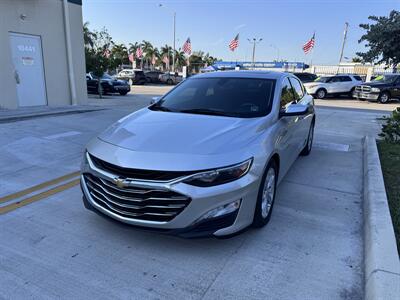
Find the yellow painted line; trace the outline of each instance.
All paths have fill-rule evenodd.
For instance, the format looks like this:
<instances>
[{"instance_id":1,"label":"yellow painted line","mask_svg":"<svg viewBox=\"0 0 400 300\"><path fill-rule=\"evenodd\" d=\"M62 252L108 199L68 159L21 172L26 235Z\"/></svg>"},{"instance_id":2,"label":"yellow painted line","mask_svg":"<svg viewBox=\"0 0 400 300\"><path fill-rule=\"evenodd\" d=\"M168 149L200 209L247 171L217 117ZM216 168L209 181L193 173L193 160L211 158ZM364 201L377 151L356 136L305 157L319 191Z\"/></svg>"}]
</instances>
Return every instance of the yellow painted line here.
<instances>
[{"instance_id":1,"label":"yellow painted line","mask_svg":"<svg viewBox=\"0 0 400 300\"><path fill-rule=\"evenodd\" d=\"M38 194L31 197L29 197L20 201L9 204L0 208L0 215L7 213L16 209L27 205L51 196L58 193L66 190L75 186L79 184L80 179L76 179L71 181L44 192Z\"/></svg>"},{"instance_id":2,"label":"yellow painted line","mask_svg":"<svg viewBox=\"0 0 400 300\"><path fill-rule=\"evenodd\" d=\"M16 199L34 192L45 188L49 186L57 184L72 178L79 176L80 172L78 171L76 172L70 173L60 177L51 180L40 184L29 188L0 198L0 203L3 203L12 200Z\"/></svg>"}]
</instances>

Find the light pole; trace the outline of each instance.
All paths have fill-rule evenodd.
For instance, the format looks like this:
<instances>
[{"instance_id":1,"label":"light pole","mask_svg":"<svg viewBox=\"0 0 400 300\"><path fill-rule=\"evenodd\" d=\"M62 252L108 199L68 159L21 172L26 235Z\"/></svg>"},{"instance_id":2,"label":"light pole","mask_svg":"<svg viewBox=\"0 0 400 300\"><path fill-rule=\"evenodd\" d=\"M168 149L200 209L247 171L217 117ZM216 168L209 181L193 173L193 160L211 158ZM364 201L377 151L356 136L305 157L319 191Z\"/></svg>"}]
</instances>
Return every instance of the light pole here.
<instances>
[{"instance_id":1,"label":"light pole","mask_svg":"<svg viewBox=\"0 0 400 300\"><path fill-rule=\"evenodd\" d=\"M340 65L342 61L343 57L344 50L347 37L347 35L349 24L348 22L345 22L344 34L342 46L340 56L338 68L337 73L339 73Z\"/></svg>"},{"instance_id":2,"label":"light pole","mask_svg":"<svg viewBox=\"0 0 400 300\"><path fill-rule=\"evenodd\" d=\"M273 44L268 45L273 48L277 51L277 60L275 61L279 62L280 56L280 52L279 48L275 45Z\"/></svg>"},{"instance_id":3,"label":"light pole","mask_svg":"<svg viewBox=\"0 0 400 300\"><path fill-rule=\"evenodd\" d=\"M258 38L254 38L252 39L248 39L249 42L253 44L252 59L252 64L254 70L255 67L255 50L256 44L257 44L262 41L262 38L256 39Z\"/></svg>"},{"instance_id":4,"label":"light pole","mask_svg":"<svg viewBox=\"0 0 400 300\"><path fill-rule=\"evenodd\" d=\"M173 60L172 71L175 72L175 57L176 37L176 13L177 12L169 10L173 13L173 52L172 57L173 55ZM167 7L162 4L159 4L159 7L164 8L170 10Z\"/></svg>"}]
</instances>

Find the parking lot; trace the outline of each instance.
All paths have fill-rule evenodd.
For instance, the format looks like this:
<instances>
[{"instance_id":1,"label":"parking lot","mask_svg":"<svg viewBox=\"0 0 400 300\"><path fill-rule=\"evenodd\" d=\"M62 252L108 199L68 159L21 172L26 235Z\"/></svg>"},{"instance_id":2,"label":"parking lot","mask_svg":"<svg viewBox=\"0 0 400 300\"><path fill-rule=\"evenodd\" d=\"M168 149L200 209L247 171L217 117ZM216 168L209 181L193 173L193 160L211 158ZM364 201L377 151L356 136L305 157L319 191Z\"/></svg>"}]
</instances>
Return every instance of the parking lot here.
<instances>
[{"instance_id":1,"label":"parking lot","mask_svg":"<svg viewBox=\"0 0 400 300\"><path fill-rule=\"evenodd\" d=\"M361 299L363 295L363 249L362 226L362 138L366 135L376 135L379 131L379 117L396 107L396 103L384 105L341 99L317 100L316 139L311 156L299 158L279 187L273 215L268 227L258 230L251 229L231 239L185 239L141 231L103 219L83 207L79 185L75 183L53 193L54 188L51 182L44 188L43 197L35 198L30 194L8 200L7 196L36 185L78 171L85 144L99 132L123 116L148 104L152 96L165 93L170 86L134 86L132 92L126 96L106 96L103 101L91 96L90 103L103 109L92 112L39 118L0 124L0 214L0 240L0 275L1 281L0 298L38 298L43 299L66 298L198 299ZM30 197L31 201L19 201Z\"/></svg>"}]
</instances>

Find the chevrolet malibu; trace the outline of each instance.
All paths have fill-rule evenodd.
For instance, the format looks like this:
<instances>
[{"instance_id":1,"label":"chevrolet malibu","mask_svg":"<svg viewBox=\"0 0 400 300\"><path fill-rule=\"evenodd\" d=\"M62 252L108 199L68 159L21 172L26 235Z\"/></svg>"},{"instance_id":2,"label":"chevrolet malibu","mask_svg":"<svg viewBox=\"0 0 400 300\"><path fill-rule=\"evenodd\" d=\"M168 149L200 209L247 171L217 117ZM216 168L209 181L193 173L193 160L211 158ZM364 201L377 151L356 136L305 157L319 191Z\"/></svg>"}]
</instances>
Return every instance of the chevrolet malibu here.
<instances>
[{"instance_id":1,"label":"chevrolet malibu","mask_svg":"<svg viewBox=\"0 0 400 300\"><path fill-rule=\"evenodd\" d=\"M81 186L84 194L83 201L86 208L121 222L140 227L187 237L210 235L218 237L230 236L250 226L261 227L267 224L271 217L277 186L299 155L308 155L312 147L314 132L315 116L313 98L307 94L301 82L293 75L284 73L249 71L229 71L204 74L189 78L147 107L124 117L88 144L82 165Z\"/></svg>"}]
</instances>

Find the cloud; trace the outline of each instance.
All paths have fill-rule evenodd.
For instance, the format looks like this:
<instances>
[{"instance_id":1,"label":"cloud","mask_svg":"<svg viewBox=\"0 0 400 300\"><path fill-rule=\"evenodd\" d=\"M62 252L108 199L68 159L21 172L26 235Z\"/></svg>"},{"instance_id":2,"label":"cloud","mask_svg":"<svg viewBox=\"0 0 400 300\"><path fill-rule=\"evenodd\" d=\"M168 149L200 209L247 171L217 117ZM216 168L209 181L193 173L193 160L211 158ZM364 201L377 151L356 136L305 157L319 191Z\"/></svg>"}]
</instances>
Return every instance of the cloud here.
<instances>
[{"instance_id":1,"label":"cloud","mask_svg":"<svg viewBox=\"0 0 400 300\"><path fill-rule=\"evenodd\" d=\"M237 26L233 29L235 30L238 30L247 26L246 24L241 24Z\"/></svg>"}]
</instances>

